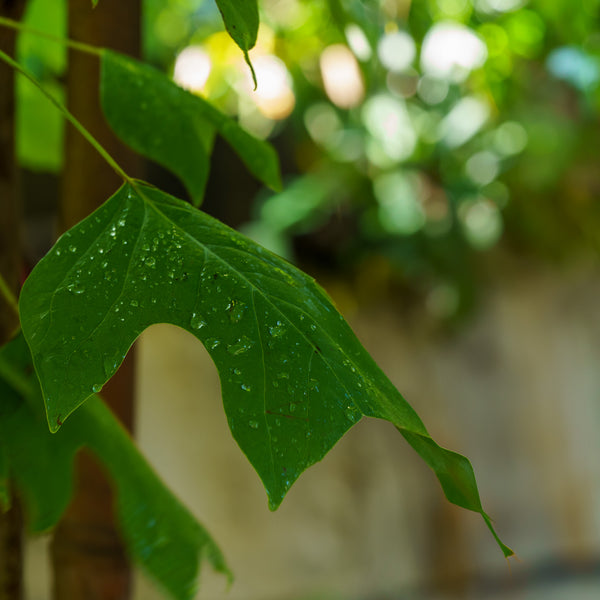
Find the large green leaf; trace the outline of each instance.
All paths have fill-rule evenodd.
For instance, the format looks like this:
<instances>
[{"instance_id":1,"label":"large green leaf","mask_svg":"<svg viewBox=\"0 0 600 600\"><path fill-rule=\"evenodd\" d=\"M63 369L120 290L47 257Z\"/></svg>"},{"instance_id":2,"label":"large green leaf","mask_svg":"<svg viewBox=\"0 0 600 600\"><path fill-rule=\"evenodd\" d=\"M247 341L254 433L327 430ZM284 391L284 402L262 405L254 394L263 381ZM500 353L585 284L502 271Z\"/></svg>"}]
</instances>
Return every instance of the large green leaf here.
<instances>
[{"instance_id":1,"label":"large green leaf","mask_svg":"<svg viewBox=\"0 0 600 600\"><path fill-rule=\"evenodd\" d=\"M265 484L271 507L276 508L302 471L322 458L350 427L364 415L390 420L435 471L450 501L483 514L470 462L465 458L440 447L432 440L418 416L369 356L321 288L309 276L217 221L177 199L144 184L125 185L95 213L61 237L49 254L38 264L23 287L20 302L22 324L42 386L51 429L56 430L63 420L112 376L136 337L152 323L169 322L189 331L205 344L219 371L226 415L233 435Z\"/></svg>"},{"instance_id":2,"label":"large green leaf","mask_svg":"<svg viewBox=\"0 0 600 600\"><path fill-rule=\"evenodd\" d=\"M217 571L230 575L218 548L205 530L161 482L135 447L129 437L109 410L98 397L91 398L57 434L48 432L42 400L32 367L29 352L23 338L19 337L0 351L0 451L22 496L26 502L29 525L33 532L46 530L56 524L69 502L73 487L73 458L78 449L85 447L94 452L109 472L116 489L118 516L124 538L132 556L177 599L188 599L194 596L200 559L207 559Z\"/></svg>"},{"instance_id":3,"label":"large green leaf","mask_svg":"<svg viewBox=\"0 0 600 600\"><path fill-rule=\"evenodd\" d=\"M249 58L249 51L256 43L258 33L259 23L258 3L257 0L215 0L223 19L226 30L243 52L246 61L251 70L254 81L256 86L256 77Z\"/></svg>"},{"instance_id":4,"label":"large green leaf","mask_svg":"<svg viewBox=\"0 0 600 600\"><path fill-rule=\"evenodd\" d=\"M182 179L195 205L201 202L209 171L210 156L216 131L230 144L253 175L275 190L281 189L278 158L272 147L267 143L252 136L231 119L203 99L181 88L158 70L112 51L102 51L101 102L105 116L116 134L135 150L168 168Z\"/></svg>"}]
</instances>

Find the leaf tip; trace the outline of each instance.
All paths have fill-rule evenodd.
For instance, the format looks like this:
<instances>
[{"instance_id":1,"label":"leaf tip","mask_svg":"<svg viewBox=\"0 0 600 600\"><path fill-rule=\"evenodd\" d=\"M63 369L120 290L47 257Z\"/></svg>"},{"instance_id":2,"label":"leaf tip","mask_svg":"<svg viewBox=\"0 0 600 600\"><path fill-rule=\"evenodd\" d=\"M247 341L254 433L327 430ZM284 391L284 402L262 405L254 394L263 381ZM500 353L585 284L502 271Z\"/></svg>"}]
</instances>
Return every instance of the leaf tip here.
<instances>
[{"instance_id":1,"label":"leaf tip","mask_svg":"<svg viewBox=\"0 0 600 600\"><path fill-rule=\"evenodd\" d=\"M503 553L505 558L507 559L511 557L516 556L514 551L509 547L502 542L495 530L493 526L491 518L484 512L482 510L481 514L487 526L490 530L495 540L499 546Z\"/></svg>"},{"instance_id":2,"label":"leaf tip","mask_svg":"<svg viewBox=\"0 0 600 600\"><path fill-rule=\"evenodd\" d=\"M253 83L254 86L253 91L256 91L258 86L256 73L250 59L248 50L244 50L244 58L246 63L250 69Z\"/></svg>"}]
</instances>

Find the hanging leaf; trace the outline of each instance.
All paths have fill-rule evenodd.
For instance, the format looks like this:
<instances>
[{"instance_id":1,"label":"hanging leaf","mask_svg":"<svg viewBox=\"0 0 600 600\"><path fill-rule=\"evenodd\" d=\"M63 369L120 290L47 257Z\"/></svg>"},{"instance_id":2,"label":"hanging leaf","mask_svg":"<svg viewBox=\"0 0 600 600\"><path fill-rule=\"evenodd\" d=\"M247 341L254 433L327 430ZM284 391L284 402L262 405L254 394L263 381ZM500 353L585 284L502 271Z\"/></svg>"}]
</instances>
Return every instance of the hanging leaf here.
<instances>
[{"instance_id":1,"label":"hanging leaf","mask_svg":"<svg viewBox=\"0 0 600 600\"><path fill-rule=\"evenodd\" d=\"M114 132L136 151L166 167L182 179L195 205L201 203L209 171L210 156L216 131L223 137L240 157L251 173L267 185L276 190L282 189L277 155L269 144L252 136L232 120L203 99L184 90L163 74L151 67L112 51L103 51L102 56L101 85L101 104L105 115Z\"/></svg>"},{"instance_id":2,"label":"hanging leaf","mask_svg":"<svg viewBox=\"0 0 600 600\"><path fill-rule=\"evenodd\" d=\"M5 457L11 475L26 503L28 521L32 532L43 531L55 525L68 505L73 491L73 462L76 451L85 446L97 456L107 469L115 486L118 518L129 553L176 599L186 600L194 597L200 559L207 559L217 571L231 577L220 552L205 530L162 483L137 450L126 433L110 411L98 397L93 397L54 435L48 431L42 400L29 357L27 365L23 365L22 357L28 350L23 338L19 337L0 351L0 454Z\"/></svg>"},{"instance_id":3,"label":"hanging leaf","mask_svg":"<svg viewBox=\"0 0 600 600\"><path fill-rule=\"evenodd\" d=\"M99 390L114 373L136 337L152 323L169 322L190 332L203 342L219 370L224 405L231 431L264 483L273 510L303 470L323 458L340 437L364 415L391 420L436 473L449 500L484 515L470 463L464 457L439 447L430 437L418 416L369 356L321 288L309 276L229 228L178 199L140 183L126 184L91 216L62 236L48 255L40 261L23 287L20 303L22 325L43 390L50 426L53 431L88 397Z\"/></svg>"},{"instance_id":4,"label":"hanging leaf","mask_svg":"<svg viewBox=\"0 0 600 600\"><path fill-rule=\"evenodd\" d=\"M255 86L257 85L256 76L249 57L249 51L256 43L258 33L259 21L258 5L257 0L216 0L216 3L222 16L226 30L243 52L246 62L250 68Z\"/></svg>"}]
</instances>

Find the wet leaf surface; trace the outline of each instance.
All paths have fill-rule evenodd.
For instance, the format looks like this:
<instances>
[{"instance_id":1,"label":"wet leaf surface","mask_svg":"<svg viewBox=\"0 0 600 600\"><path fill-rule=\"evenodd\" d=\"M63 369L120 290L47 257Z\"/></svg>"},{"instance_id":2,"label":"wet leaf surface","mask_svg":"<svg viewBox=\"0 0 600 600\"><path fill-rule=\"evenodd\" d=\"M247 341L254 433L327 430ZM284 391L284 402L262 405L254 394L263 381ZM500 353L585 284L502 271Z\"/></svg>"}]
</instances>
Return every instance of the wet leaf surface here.
<instances>
[{"instance_id":1,"label":"wet leaf surface","mask_svg":"<svg viewBox=\"0 0 600 600\"><path fill-rule=\"evenodd\" d=\"M22 325L42 387L50 426L54 431L89 396L99 391L116 370L136 337L151 324L169 322L190 332L204 344L219 370L225 411L233 435L264 482L272 509L276 508L300 473L323 457L349 428L366 415L391 421L436 473L449 500L484 516L471 466L466 458L442 448L431 439L419 417L373 361L322 289L308 276L280 258L184 202L145 184L125 185L98 210L60 238L49 254L38 264L23 287L20 303Z\"/></svg>"}]
</instances>

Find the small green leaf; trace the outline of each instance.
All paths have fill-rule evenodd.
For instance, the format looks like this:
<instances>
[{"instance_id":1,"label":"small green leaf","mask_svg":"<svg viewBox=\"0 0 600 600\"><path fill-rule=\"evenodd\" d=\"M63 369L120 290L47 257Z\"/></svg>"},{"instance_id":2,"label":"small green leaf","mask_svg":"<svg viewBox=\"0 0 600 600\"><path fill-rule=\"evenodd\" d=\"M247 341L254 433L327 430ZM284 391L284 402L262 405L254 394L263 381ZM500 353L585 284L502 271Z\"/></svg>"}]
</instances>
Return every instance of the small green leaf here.
<instances>
[{"instance_id":1,"label":"small green leaf","mask_svg":"<svg viewBox=\"0 0 600 600\"><path fill-rule=\"evenodd\" d=\"M115 485L118 517L122 532L130 553L175 599L185 600L194 597L199 561L205 559L219 572L231 577L220 551L204 529L163 484L143 458L119 423L98 397L91 398L56 435L51 434L46 425L43 403L31 364L23 365L22 354L29 351L21 336L0 351L0 452L6 459L11 475L26 503L29 526L33 532L43 531L55 525L69 503L73 487L73 459L79 448L86 447L94 452L107 469Z\"/></svg>"},{"instance_id":2,"label":"small green leaf","mask_svg":"<svg viewBox=\"0 0 600 600\"><path fill-rule=\"evenodd\" d=\"M250 68L255 86L257 85L256 76L249 57L249 51L256 43L258 33L259 21L258 5L257 0L216 0L216 3L222 16L226 30L243 52L246 62Z\"/></svg>"},{"instance_id":3,"label":"small green leaf","mask_svg":"<svg viewBox=\"0 0 600 600\"><path fill-rule=\"evenodd\" d=\"M223 114L203 99L184 90L163 74L149 66L111 51L104 51L102 55L101 90L101 102L104 113L115 133L136 151L165 166L182 179L195 205L201 203L209 171L210 156L216 131L227 141L240 157L251 173L273 189L282 189L277 155L269 144L252 136L231 119Z\"/></svg>"},{"instance_id":4,"label":"small green leaf","mask_svg":"<svg viewBox=\"0 0 600 600\"><path fill-rule=\"evenodd\" d=\"M205 344L219 371L225 409L232 433L265 484L271 508L276 508L300 473L323 457L347 430L365 415L390 420L436 473L449 500L484 515L471 467L466 458L439 447L429 435L419 417L369 356L322 289L309 276L217 221L177 199L149 186L126 184L95 213L61 237L49 254L41 260L25 283L20 298L21 322L43 390L49 421L52 430L113 375L135 338L152 323L169 322L190 332Z\"/></svg>"}]
</instances>

